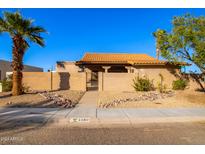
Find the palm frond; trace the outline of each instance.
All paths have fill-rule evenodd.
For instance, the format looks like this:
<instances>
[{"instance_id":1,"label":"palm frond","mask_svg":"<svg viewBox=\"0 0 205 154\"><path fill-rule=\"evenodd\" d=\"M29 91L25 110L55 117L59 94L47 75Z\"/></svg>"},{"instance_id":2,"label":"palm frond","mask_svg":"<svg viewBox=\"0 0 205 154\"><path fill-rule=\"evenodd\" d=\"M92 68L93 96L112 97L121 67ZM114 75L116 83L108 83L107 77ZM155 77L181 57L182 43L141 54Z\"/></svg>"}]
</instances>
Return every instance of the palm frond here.
<instances>
[{"instance_id":1,"label":"palm frond","mask_svg":"<svg viewBox=\"0 0 205 154\"><path fill-rule=\"evenodd\" d=\"M47 33L47 32L44 28L39 26L34 26L36 27L32 26L34 27L29 27L27 30L28 33L33 34L31 33L36 34L43 33Z\"/></svg>"},{"instance_id":2,"label":"palm frond","mask_svg":"<svg viewBox=\"0 0 205 154\"><path fill-rule=\"evenodd\" d=\"M8 24L5 20L0 17L0 32L7 32L11 33L12 31Z\"/></svg>"},{"instance_id":3,"label":"palm frond","mask_svg":"<svg viewBox=\"0 0 205 154\"><path fill-rule=\"evenodd\" d=\"M4 12L4 18L0 18L0 32L9 32L12 36L13 38L16 34L17 35L21 37L27 42L27 41L25 40L29 40L32 42L36 43L41 46L45 46L44 40L41 36L42 33L46 33L46 30L42 27L38 26L34 26L33 24L33 20L32 19L28 19L24 18L23 17L20 12L16 11L18 12L11 13L13 12ZM27 47L29 47L28 43L27 43Z\"/></svg>"},{"instance_id":4,"label":"palm frond","mask_svg":"<svg viewBox=\"0 0 205 154\"><path fill-rule=\"evenodd\" d=\"M31 26L33 27L29 27L27 30L25 35L30 39L30 41L34 42L43 47L45 46L45 43L43 37L42 38L41 33L47 33L47 32L43 27L37 26Z\"/></svg>"},{"instance_id":5,"label":"palm frond","mask_svg":"<svg viewBox=\"0 0 205 154\"><path fill-rule=\"evenodd\" d=\"M29 35L28 37L30 41L31 41L38 44L39 45L43 47L45 46L45 43L43 37L36 35Z\"/></svg>"},{"instance_id":6,"label":"palm frond","mask_svg":"<svg viewBox=\"0 0 205 154\"><path fill-rule=\"evenodd\" d=\"M17 31L20 23L20 19L21 21L22 19L19 13L17 12L13 13L9 12L4 12L4 19L6 23L7 21L7 23L12 29Z\"/></svg>"}]
</instances>

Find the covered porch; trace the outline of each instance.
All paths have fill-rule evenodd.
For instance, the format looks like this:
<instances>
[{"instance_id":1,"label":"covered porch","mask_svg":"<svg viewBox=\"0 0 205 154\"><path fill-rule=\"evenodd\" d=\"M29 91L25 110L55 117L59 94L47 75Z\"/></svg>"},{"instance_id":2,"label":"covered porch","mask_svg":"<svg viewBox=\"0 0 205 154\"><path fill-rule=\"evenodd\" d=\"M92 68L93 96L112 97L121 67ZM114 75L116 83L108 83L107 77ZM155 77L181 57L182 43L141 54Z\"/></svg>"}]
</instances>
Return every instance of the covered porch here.
<instances>
[{"instance_id":1,"label":"covered porch","mask_svg":"<svg viewBox=\"0 0 205 154\"><path fill-rule=\"evenodd\" d=\"M82 71L86 73L86 84L87 90L99 90L99 73L130 73L135 71L131 71L132 66L120 64L116 65L111 64L109 65L103 65L101 64L95 65L91 64L93 65L86 64L88 65L82 65L78 66L82 69Z\"/></svg>"}]
</instances>

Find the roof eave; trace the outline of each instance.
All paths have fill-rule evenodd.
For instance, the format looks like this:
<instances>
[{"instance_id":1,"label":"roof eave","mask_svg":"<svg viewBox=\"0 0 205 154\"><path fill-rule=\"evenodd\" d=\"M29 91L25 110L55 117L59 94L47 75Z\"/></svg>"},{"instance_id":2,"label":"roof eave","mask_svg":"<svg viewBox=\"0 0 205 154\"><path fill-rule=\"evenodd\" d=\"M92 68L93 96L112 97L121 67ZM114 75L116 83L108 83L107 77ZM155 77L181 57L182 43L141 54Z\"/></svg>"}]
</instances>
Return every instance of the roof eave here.
<instances>
[{"instance_id":1,"label":"roof eave","mask_svg":"<svg viewBox=\"0 0 205 154\"><path fill-rule=\"evenodd\" d=\"M134 65L132 66L145 65L167 65L162 63L160 64L156 64L144 63L138 63L140 64L136 63L131 65Z\"/></svg>"},{"instance_id":2,"label":"roof eave","mask_svg":"<svg viewBox=\"0 0 205 154\"><path fill-rule=\"evenodd\" d=\"M76 61L75 64L78 65L83 65L96 64L101 65L99 64L103 65L116 64L131 65L135 66L138 65L168 65L183 66L191 66L191 64L185 63L176 63L164 61L158 62L153 62L137 63L129 61L127 62L123 62L122 60L122 62L102 61Z\"/></svg>"},{"instance_id":3,"label":"roof eave","mask_svg":"<svg viewBox=\"0 0 205 154\"><path fill-rule=\"evenodd\" d=\"M192 64L180 62L177 63L176 61L176 63L172 62L167 62L167 64L169 64L179 66L191 66Z\"/></svg>"}]
</instances>

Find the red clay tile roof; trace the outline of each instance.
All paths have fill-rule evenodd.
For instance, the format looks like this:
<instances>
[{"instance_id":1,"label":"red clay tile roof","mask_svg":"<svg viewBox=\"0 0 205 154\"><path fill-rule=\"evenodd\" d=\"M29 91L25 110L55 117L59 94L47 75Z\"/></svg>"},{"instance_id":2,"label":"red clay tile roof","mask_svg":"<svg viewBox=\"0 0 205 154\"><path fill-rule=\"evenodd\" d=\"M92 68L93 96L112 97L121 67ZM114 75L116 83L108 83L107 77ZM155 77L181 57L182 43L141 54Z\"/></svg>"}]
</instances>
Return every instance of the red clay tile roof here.
<instances>
[{"instance_id":1,"label":"red clay tile roof","mask_svg":"<svg viewBox=\"0 0 205 154\"><path fill-rule=\"evenodd\" d=\"M126 64L137 65L141 65L145 64L145 65L149 64L154 65L163 65L167 64L167 61L158 60L146 54L137 54L117 53L86 53L83 58L79 61L75 62L78 64L114 64Z\"/></svg>"}]
</instances>

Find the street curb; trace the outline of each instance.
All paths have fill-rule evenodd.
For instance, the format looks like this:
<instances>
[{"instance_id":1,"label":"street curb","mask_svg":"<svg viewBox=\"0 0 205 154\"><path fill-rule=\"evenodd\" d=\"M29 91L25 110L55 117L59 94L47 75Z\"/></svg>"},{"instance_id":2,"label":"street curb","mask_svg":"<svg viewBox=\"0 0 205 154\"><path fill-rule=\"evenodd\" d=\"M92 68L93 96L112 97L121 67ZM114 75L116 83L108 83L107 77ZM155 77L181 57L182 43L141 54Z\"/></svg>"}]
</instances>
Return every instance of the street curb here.
<instances>
[{"instance_id":1,"label":"street curb","mask_svg":"<svg viewBox=\"0 0 205 154\"><path fill-rule=\"evenodd\" d=\"M197 116L193 117L170 117L160 118L156 117L150 118L138 118L126 119L108 118L104 119L94 118L90 118L90 120L86 122L72 122L71 119L73 118L67 118L53 119L51 123L48 123L48 126L77 126L88 127L108 125L126 125L145 124L149 124L156 123L154 124L161 123L174 123L193 122L198 122L205 121L205 117L200 117Z\"/></svg>"}]
</instances>

